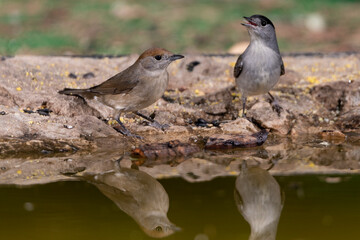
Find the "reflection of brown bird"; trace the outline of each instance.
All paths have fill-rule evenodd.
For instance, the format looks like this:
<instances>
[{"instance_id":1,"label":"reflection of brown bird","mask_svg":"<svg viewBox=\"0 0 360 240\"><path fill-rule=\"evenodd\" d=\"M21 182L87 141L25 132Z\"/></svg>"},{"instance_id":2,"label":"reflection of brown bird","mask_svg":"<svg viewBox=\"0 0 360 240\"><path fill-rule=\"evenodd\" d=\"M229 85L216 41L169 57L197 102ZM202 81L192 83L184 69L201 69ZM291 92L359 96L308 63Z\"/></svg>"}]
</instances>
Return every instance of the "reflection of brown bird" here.
<instances>
[{"instance_id":1,"label":"reflection of brown bird","mask_svg":"<svg viewBox=\"0 0 360 240\"><path fill-rule=\"evenodd\" d=\"M248 240L274 240L276 237L277 227L282 210L284 197L277 182L267 171L257 167L248 167L245 160L242 162L240 173L236 180L235 189L235 201L239 211L250 225L251 229L251 234Z\"/></svg>"},{"instance_id":2,"label":"reflection of brown bird","mask_svg":"<svg viewBox=\"0 0 360 240\"><path fill-rule=\"evenodd\" d=\"M111 200L123 211L135 220L146 234L152 237L160 238L168 236L181 229L179 228L169 221L167 214L169 206L169 200L168 195L162 185L155 179L146 173L138 170L133 169L121 168L120 170L114 171L109 171L104 173L93 175L85 173L83 177L88 181L95 185L101 192Z\"/></svg>"},{"instance_id":3,"label":"reflection of brown bird","mask_svg":"<svg viewBox=\"0 0 360 240\"><path fill-rule=\"evenodd\" d=\"M152 122L154 126L163 129L164 127L150 118L141 114L138 111L149 106L157 101L163 94L167 87L169 78L167 68L171 62L185 57L181 55L176 55L164 49L158 48L151 48L142 53L134 64L128 68L112 77L106 81L96 86L86 89L70 89L66 88L58 93L62 94L79 96L85 99L95 99L100 102L115 109L117 113L115 118L122 128L120 131L123 135L139 137L130 133L120 120L120 114L124 112L132 112Z\"/></svg>"}]
</instances>

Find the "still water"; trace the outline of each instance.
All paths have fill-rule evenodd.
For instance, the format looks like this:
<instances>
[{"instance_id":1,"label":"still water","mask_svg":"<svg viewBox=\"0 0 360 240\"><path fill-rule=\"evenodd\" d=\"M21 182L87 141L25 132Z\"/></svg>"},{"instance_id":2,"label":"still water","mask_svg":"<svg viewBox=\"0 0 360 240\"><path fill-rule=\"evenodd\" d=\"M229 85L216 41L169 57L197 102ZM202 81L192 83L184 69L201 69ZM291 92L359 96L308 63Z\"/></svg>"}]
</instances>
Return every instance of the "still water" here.
<instances>
[{"instance_id":1,"label":"still water","mask_svg":"<svg viewBox=\"0 0 360 240\"><path fill-rule=\"evenodd\" d=\"M95 176L84 176L81 181L60 182L26 187L0 186L0 229L1 239L128 239L132 240L143 239L155 239L149 236L160 236L168 234L157 234L158 231L165 231L165 224L169 227L169 235L164 239L193 239L197 240L234 239L280 239L308 240L313 239L360 239L360 176L356 175L327 176L321 175L281 176L273 178L266 171L256 170L251 174L236 178L232 177L218 178L208 182L190 183L180 178L165 179L157 181L148 175L144 176L136 170L131 169L129 173L107 173ZM163 208L167 203L169 208L166 219L166 208L164 220L157 218L158 223L148 228L154 228L154 235L147 227L153 222L142 220L145 212L155 212L154 208ZM126 175L131 177L119 182L139 181L130 188L118 184L118 178ZM143 189L137 188L143 185Z\"/></svg>"}]
</instances>

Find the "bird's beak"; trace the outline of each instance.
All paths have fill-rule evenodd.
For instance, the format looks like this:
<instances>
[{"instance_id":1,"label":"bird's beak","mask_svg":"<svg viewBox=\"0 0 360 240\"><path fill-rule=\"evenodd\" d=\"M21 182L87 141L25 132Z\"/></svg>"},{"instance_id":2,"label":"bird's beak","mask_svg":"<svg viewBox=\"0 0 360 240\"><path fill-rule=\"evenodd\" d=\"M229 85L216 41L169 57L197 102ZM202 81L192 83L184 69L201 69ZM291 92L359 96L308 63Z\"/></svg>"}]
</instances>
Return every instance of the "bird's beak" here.
<instances>
[{"instance_id":1,"label":"bird's beak","mask_svg":"<svg viewBox=\"0 0 360 240\"><path fill-rule=\"evenodd\" d=\"M170 62L171 61L173 61L184 58L184 57L185 56L176 54L169 57Z\"/></svg>"},{"instance_id":2,"label":"bird's beak","mask_svg":"<svg viewBox=\"0 0 360 240\"><path fill-rule=\"evenodd\" d=\"M175 232L179 232L183 230L179 227L175 225L171 225L170 228L172 230Z\"/></svg>"},{"instance_id":3,"label":"bird's beak","mask_svg":"<svg viewBox=\"0 0 360 240\"><path fill-rule=\"evenodd\" d=\"M254 27L258 26L256 23L251 20L251 18L247 17L244 16L244 19L248 22L244 23L240 23L244 26L247 27L255 28Z\"/></svg>"}]
</instances>

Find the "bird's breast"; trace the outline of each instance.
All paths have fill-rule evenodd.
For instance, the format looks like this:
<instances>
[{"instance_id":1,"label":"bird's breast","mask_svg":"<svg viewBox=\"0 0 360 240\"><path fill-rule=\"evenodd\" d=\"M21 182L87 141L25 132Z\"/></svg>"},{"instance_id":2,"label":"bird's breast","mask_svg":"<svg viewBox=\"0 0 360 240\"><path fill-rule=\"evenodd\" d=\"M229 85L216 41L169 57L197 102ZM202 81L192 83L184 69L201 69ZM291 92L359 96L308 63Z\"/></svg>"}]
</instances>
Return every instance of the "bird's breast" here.
<instances>
[{"instance_id":1,"label":"bird's breast","mask_svg":"<svg viewBox=\"0 0 360 240\"><path fill-rule=\"evenodd\" d=\"M274 70L280 68L281 62L281 58L280 54L273 49L265 45L258 42L254 42L256 43L250 45L247 54L246 58L244 59L246 66L250 70L256 70L256 69L264 71L269 71Z\"/></svg>"},{"instance_id":2,"label":"bird's breast","mask_svg":"<svg viewBox=\"0 0 360 240\"><path fill-rule=\"evenodd\" d=\"M246 53L243 57L243 67L242 71L240 75L236 80L237 85L240 90L246 95L256 95L265 93L269 91L278 81L280 76L281 68L281 56L277 52L263 44L254 44L249 47Z\"/></svg>"}]
</instances>

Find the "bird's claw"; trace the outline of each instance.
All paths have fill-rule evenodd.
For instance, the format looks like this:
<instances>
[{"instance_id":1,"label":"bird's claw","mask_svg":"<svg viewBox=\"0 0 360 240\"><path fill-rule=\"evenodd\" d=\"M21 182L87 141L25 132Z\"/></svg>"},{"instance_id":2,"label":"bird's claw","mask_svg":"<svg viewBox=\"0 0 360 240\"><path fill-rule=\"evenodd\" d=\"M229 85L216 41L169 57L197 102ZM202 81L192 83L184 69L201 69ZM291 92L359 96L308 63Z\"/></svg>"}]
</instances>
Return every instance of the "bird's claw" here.
<instances>
[{"instance_id":1,"label":"bird's claw","mask_svg":"<svg viewBox=\"0 0 360 240\"><path fill-rule=\"evenodd\" d=\"M276 104L272 104L272 108L274 112L275 110L280 118L281 115L281 112L283 109L277 102Z\"/></svg>"},{"instance_id":2,"label":"bird's claw","mask_svg":"<svg viewBox=\"0 0 360 240\"><path fill-rule=\"evenodd\" d=\"M278 114L279 118L281 116L281 112L283 109L280 105L278 101L276 100L269 99L269 103L271 104L273 111L274 111Z\"/></svg>"},{"instance_id":3,"label":"bird's claw","mask_svg":"<svg viewBox=\"0 0 360 240\"><path fill-rule=\"evenodd\" d=\"M117 127L113 127L116 131L128 137L132 137L135 138L142 140L143 138L143 137L132 133L127 129L122 129Z\"/></svg>"}]
</instances>

